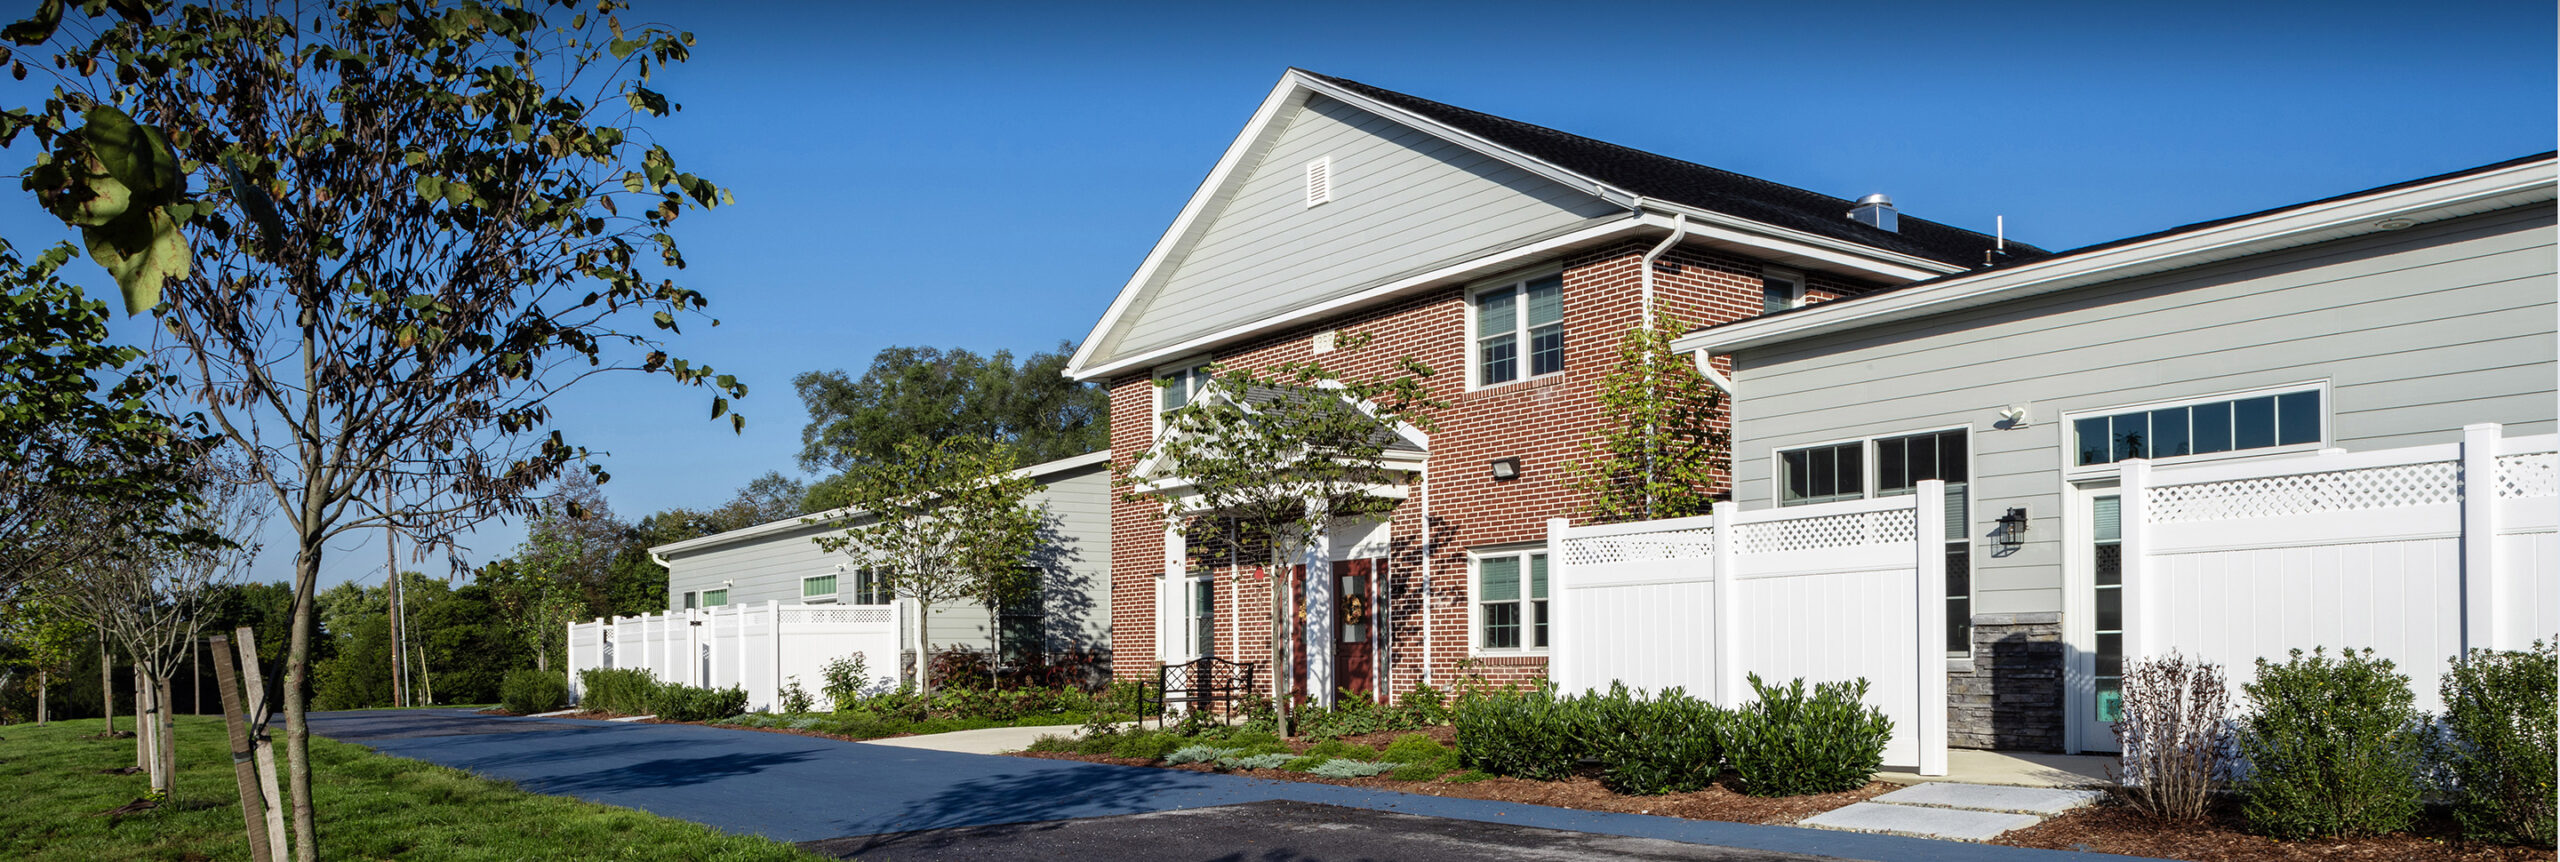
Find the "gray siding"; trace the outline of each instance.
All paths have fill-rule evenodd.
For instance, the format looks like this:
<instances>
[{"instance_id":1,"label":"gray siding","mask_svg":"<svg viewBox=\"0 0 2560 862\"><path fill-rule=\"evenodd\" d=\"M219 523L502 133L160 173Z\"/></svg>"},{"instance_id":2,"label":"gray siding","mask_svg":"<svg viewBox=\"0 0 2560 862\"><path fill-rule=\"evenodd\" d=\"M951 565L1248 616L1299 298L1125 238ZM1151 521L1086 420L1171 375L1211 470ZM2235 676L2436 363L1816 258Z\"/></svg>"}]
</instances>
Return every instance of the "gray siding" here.
<instances>
[{"instance_id":1,"label":"gray siding","mask_svg":"<svg viewBox=\"0 0 2560 862\"><path fill-rule=\"evenodd\" d=\"M2330 381L2331 445L2357 451L2456 441L2465 423L2502 422L2509 436L2552 433L2560 337L2555 337L2553 209L2546 206L2505 211L2038 297L1751 351L1738 356L1734 449L1737 499L1748 509L1774 506L1772 454L1781 449L1822 442L1968 425L1973 452L1971 534L1983 537L2004 509L2023 505L2031 515L2027 546L2005 559L1974 553L1977 614L2061 611L2062 474L2069 432L2062 414L2317 380ZM2028 428L1994 430L1998 410L2013 403L2033 405Z\"/></svg>"},{"instance_id":2,"label":"gray siding","mask_svg":"<svg viewBox=\"0 0 2560 862\"><path fill-rule=\"evenodd\" d=\"M1050 517L1045 541L1035 562L1044 569L1044 607L1050 649L1103 648L1109 644L1109 588L1108 467L1096 465L1044 476L1026 503L1046 507ZM838 565L851 563L848 555L823 551L812 539L834 532L822 526L805 526L692 552L668 555L670 609L682 607L684 592L717 587L730 580L730 603L800 602L802 577L839 573L839 587L848 598L854 586L849 573L839 572ZM935 646L964 645L986 648L994 645L993 619L985 608L966 604L936 607L928 631Z\"/></svg>"},{"instance_id":3,"label":"gray siding","mask_svg":"<svg viewBox=\"0 0 2560 862\"><path fill-rule=\"evenodd\" d=\"M1120 343L1104 347L1105 356L1165 346L1519 244L1526 239L1579 227L1592 219L1624 214L1622 208L1321 95L1311 97L1269 147L1182 258L1174 262L1153 296L1128 313ZM1305 206L1305 164L1328 155L1331 159L1333 202L1312 208Z\"/></svg>"}]
</instances>

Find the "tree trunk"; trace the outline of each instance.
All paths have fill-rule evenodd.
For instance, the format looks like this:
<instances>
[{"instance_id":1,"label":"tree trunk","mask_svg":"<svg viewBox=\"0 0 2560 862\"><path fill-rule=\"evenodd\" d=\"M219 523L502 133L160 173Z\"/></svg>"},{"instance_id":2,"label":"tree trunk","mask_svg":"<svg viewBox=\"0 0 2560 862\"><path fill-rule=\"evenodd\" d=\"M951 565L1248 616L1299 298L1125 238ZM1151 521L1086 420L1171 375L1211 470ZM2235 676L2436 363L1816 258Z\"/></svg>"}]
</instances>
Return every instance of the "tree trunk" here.
<instances>
[{"instance_id":1,"label":"tree trunk","mask_svg":"<svg viewBox=\"0 0 2560 862\"><path fill-rule=\"evenodd\" d=\"M163 800L174 800L174 777L176 764L174 726L174 688L172 680L174 668L164 669L155 668L152 686L156 708L156 730L154 736L155 753L153 787L162 794Z\"/></svg>"},{"instance_id":2,"label":"tree trunk","mask_svg":"<svg viewBox=\"0 0 2560 862\"><path fill-rule=\"evenodd\" d=\"M1272 592L1272 676L1275 693L1274 706L1277 733L1284 738L1290 738L1293 713L1290 698L1294 673L1289 664L1288 610L1290 606L1288 588L1290 567L1286 561L1286 553L1275 541L1273 552L1274 563L1269 580Z\"/></svg>"},{"instance_id":3,"label":"tree trunk","mask_svg":"<svg viewBox=\"0 0 2560 862\"><path fill-rule=\"evenodd\" d=\"M313 801L306 706L317 575L323 549L317 535L318 509L316 500L306 497L303 528L304 542L296 558L296 579L284 692L287 739L287 781L292 803L292 849L295 862L316 862L316 816ZM315 475L320 471L306 470L304 475Z\"/></svg>"},{"instance_id":4,"label":"tree trunk","mask_svg":"<svg viewBox=\"0 0 2560 862\"><path fill-rule=\"evenodd\" d=\"M150 706L145 688L145 674L138 662L132 669L134 694L136 758L135 766L147 770L153 765L151 738L156 728L150 714Z\"/></svg>"},{"instance_id":5,"label":"tree trunk","mask_svg":"<svg viewBox=\"0 0 2560 862\"><path fill-rule=\"evenodd\" d=\"M918 635L917 668L918 692L928 696L932 693L931 666L931 643L929 635L930 602L918 601Z\"/></svg>"}]
</instances>

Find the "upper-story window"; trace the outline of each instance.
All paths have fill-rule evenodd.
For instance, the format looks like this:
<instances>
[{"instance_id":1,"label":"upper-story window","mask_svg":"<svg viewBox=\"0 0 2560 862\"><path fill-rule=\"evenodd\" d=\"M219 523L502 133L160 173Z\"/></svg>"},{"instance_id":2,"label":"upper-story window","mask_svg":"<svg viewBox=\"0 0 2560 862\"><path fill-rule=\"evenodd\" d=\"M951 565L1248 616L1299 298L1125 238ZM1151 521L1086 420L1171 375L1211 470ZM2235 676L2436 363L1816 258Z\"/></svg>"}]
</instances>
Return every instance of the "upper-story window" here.
<instances>
[{"instance_id":1,"label":"upper-story window","mask_svg":"<svg viewBox=\"0 0 2560 862\"><path fill-rule=\"evenodd\" d=\"M1804 277L1792 271L1772 267L1764 269L1761 277L1763 290L1763 313L1771 313L1801 307L1805 299Z\"/></svg>"},{"instance_id":2,"label":"upper-story window","mask_svg":"<svg viewBox=\"0 0 2560 862\"><path fill-rule=\"evenodd\" d=\"M2068 417L2075 436L2075 466L2098 466L2134 458L2165 459L2288 447L2317 447L2325 440L2322 389L2314 386L2284 391L2266 391L2135 409L2115 409Z\"/></svg>"},{"instance_id":3,"label":"upper-story window","mask_svg":"<svg viewBox=\"0 0 2560 862\"><path fill-rule=\"evenodd\" d=\"M887 573L881 569L866 567L854 570L853 603L865 605L887 604L894 600L894 591L890 588Z\"/></svg>"},{"instance_id":4,"label":"upper-story window","mask_svg":"<svg viewBox=\"0 0 2560 862\"><path fill-rule=\"evenodd\" d=\"M1959 656L1969 653L1971 605L1969 522L1969 450L1966 430L1959 428L1823 445L1777 453L1781 484L1778 503L1783 506L1861 499L1869 496L1882 497L1915 494L1921 481L1932 479L1944 481L1945 565L1948 653Z\"/></svg>"},{"instance_id":5,"label":"upper-story window","mask_svg":"<svg viewBox=\"0 0 2560 862\"><path fill-rule=\"evenodd\" d=\"M1862 441L1813 447L1784 452L1779 455L1782 478L1779 500L1781 505L1801 505L1863 498L1865 494L1864 445Z\"/></svg>"},{"instance_id":6,"label":"upper-story window","mask_svg":"<svg viewBox=\"0 0 2560 862\"><path fill-rule=\"evenodd\" d=\"M1562 372L1565 362L1562 316L1562 274L1552 273L1483 288L1473 294L1474 371L1477 386L1494 385Z\"/></svg>"}]
</instances>

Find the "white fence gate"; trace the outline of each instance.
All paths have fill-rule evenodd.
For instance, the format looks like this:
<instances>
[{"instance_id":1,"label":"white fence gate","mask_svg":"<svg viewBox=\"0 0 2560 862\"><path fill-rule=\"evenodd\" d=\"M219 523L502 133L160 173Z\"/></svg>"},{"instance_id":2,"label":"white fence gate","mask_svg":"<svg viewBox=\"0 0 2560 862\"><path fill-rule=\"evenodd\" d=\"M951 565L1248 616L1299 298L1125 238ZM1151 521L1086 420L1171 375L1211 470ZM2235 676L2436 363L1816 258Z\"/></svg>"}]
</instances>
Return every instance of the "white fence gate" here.
<instances>
[{"instance_id":1,"label":"white fence gate","mask_svg":"<svg viewBox=\"0 0 2560 862\"><path fill-rule=\"evenodd\" d=\"M896 680L901 652L899 605L786 604L765 602L569 624L567 673L571 701L581 699L579 671L602 668L643 668L662 681L714 688L739 687L747 692L749 710L770 711L778 708L781 689L796 677L800 685L815 696L822 686L820 671L829 660L860 655L877 683Z\"/></svg>"},{"instance_id":2,"label":"white fence gate","mask_svg":"<svg viewBox=\"0 0 2560 862\"><path fill-rule=\"evenodd\" d=\"M1728 708L1754 698L1745 676L1756 673L1767 683L1868 680L1867 702L1883 710L1895 725L1883 762L1929 775L1946 775L1944 507L1928 503L1944 499L1943 483L1931 480L1914 495L1747 512L1722 502L1706 517L1574 528L1561 519L1549 521L1552 616L1549 677L1568 693L1606 687L1614 680L1650 690L1676 686Z\"/></svg>"},{"instance_id":3,"label":"white fence gate","mask_svg":"<svg viewBox=\"0 0 2560 862\"><path fill-rule=\"evenodd\" d=\"M2373 649L2410 676L2420 709L2440 711L2439 681L2450 659L2471 648L2520 649L2560 631L2560 437L2500 438L2498 425L2466 426L2464 443L2195 466L2153 467L2139 460L2124 462L2121 499L2125 660L2179 653L2223 664L2237 700L2259 657L2282 661L2292 648Z\"/></svg>"}]
</instances>

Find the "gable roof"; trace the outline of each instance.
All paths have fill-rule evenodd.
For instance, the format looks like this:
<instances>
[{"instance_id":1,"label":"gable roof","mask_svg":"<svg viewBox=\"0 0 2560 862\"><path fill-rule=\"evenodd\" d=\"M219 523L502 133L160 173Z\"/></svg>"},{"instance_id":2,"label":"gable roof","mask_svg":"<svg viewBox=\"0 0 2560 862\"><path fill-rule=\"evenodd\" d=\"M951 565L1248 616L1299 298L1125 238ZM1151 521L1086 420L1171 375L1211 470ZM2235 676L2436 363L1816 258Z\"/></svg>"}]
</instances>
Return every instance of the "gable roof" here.
<instances>
[{"instance_id":1,"label":"gable roof","mask_svg":"<svg viewBox=\"0 0 2560 862\"><path fill-rule=\"evenodd\" d=\"M839 522L871 514L865 509L842 507L651 547L646 550L663 566L666 555L698 552L712 548L799 530L820 531L838 529ZM1042 485L1048 485L1061 474L1108 465L1111 452L1106 449L1016 469L1007 475L1039 480Z\"/></svg>"},{"instance_id":2,"label":"gable roof","mask_svg":"<svg viewBox=\"0 0 2560 862\"><path fill-rule=\"evenodd\" d=\"M1845 217L1855 202L1728 171L1450 105L1346 79L1300 70L1293 71L1413 112L1635 194L1961 266L1979 266L1997 242L1994 237L1902 214L1898 216L1898 231L1885 231ZM2045 250L2010 239L2006 246L2010 262L2047 257Z\"/></svg>"},{"instance_id":3,"label":"gable roof","mask_svg":"<svg viewBox=\"0 0 2560 862\"><path fill-rule=\"evenodd\" d=\"M1676 231L1675 219L1687 219L1689 240L1765 257L1785 265L1829 270L1871 279L1903 282L1980 266L1995 238L1903 215L1899 233L1869 227L1849 219L1850 201L1460 108L1351 81L1291 68L1284 74L1069 360L1065 375L1082 380L1101 380L1409 293L1491 275L1583 248ZM1151 331L1148 310L1162 299L1184 264L1312 98L1338 102L1522 172L1625 214L1591 218L1579 229L1520 237L1514 245L1402 272L1378 273L1372 282L1342 285L1282 310L1233 315L1167 338L1133 338L1133 333ZM2035 247L2011 242L2012 257L2044 255Z\"/></svg>"},{"instance_id":4,"label":"gable roof","mask_svg":"<svg viewBox=\"0 0 2560 862\"><path fill-rule=\"evenodd\" d=\"M2560 153L2547 152L2477 167L2076 248L2039 260L1917 281L1871 293L1692 330L1674 341L1675 351L1723 353L2179 269L2293 247L2403 229L2423 223L2524 206L2549 206L2560 197Z\"/></svg>"}]
</instances>

